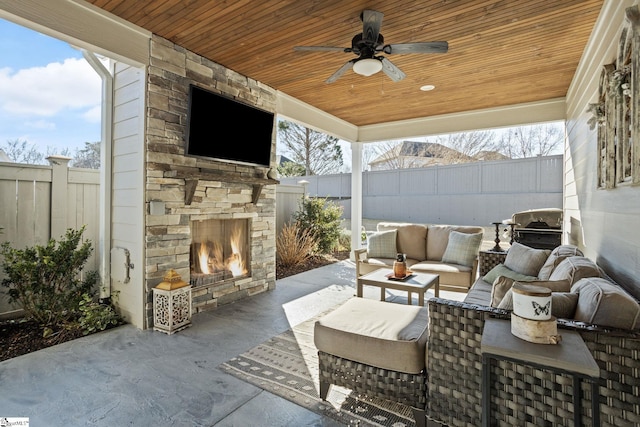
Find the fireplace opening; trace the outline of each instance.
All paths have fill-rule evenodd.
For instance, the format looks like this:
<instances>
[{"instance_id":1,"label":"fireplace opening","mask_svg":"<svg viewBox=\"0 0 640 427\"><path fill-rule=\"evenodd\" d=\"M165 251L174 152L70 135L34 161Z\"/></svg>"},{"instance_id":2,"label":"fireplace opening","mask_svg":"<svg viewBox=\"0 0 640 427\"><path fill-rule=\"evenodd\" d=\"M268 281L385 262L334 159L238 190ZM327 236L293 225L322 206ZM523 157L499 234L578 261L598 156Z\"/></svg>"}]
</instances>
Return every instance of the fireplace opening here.
<instances>
[{"instance_id":1,"label":"fireplace opening","mask_svg":"<svg viewBox=\"0 0 640 427\"><path fill-rule=\"evenodd\" d=\"M191 284L195 286L207 285L234 278L247 277L250 273L249 268L250 264L249 255L249 219L211 219L191 222L191 233L192 241L190 250Z\"/></svg>"}]
</instances>

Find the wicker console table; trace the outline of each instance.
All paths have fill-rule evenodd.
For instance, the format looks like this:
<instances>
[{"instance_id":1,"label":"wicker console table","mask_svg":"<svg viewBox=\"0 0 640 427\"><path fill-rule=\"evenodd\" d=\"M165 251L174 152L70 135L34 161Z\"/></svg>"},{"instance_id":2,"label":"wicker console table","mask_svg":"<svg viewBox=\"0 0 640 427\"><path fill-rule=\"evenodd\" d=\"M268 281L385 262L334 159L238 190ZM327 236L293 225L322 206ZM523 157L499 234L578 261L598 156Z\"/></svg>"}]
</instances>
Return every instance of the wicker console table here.
<instances>
[{"instance_id":1,"label":"wicker console table","mask_svg":"<svg viewBox=\"0 0 640 427\"><path fill-rule=\"evenodd\" d=\"M500 252L489 250L480 250L479 253L479 274L481 277L485 275L493 268L499 264L504 262L506 258L507 253L506 251Z\"/></svg>"},{"instance_id":2,"label":"wicker console table","mask_svg":"<svg viewBox=\"0 0 640 427\"><path fill-rule=\"evenodd\" d=\"M516 337L511 333L511 324L509 320L495 319L486 319L481 342L482 366L482 427L488 427L491 423L491 360L499 361L504 360L511 361L517 364L527 365L539 370L554 372L572 377L573 405L573 425L582 426L581 395L581 388L582 380L587 380L591 384L592 400L592 426L600 426L599 397L599 386L600 370L579 333L575 331L561 330L562 340L559 344L535 344ZM542 395L541 400L546 398Z\"/></svg>"}]
</instances>

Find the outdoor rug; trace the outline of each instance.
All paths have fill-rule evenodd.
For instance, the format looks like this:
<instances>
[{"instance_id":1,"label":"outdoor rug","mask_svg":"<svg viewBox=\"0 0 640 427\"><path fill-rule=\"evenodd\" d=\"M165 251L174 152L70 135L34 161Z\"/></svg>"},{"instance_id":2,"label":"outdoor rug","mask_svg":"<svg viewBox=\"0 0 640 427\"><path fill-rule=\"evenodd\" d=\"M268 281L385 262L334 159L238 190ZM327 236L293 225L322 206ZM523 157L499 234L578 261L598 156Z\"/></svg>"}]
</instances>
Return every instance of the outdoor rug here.
<instances>
[{"instance_id":1,"label":"outdoor rug","mask_svg":"<svg viewBox=\"0 0 640 427\"><path fill-rule=\"evenodd\" d=\"M362 395L357 395L346 388L331 386L326 401L320 399L319 394L317 350L313 342L313 328L316 317L302 323L285 332L270 339L220 365L222 370L243 380L319 414L329 417L346 425L404 427L415 426L411 408L404 405Z\"/></svg>"}]
</instances>

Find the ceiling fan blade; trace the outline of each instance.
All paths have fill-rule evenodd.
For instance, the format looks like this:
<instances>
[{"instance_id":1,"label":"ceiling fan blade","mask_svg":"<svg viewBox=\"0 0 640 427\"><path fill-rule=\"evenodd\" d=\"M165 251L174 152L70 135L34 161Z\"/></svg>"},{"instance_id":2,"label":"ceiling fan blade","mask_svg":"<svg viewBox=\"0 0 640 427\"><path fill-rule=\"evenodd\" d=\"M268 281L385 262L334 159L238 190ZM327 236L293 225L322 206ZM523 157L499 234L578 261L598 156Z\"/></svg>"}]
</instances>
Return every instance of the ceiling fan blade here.
<instances>
[{"instance_id":1,"label":"ceiling fan blade","mask_svg":"<svg viewBox=\"0 0 640 427\"><path fill-rule=\"evenodd\" d=\"M382 49L383 52L387 54L398 54L421 53L447 53L448 49L448 42L444 41L436 41L432 42L422 42L398 44L393 44L385 45Z\"/></svg>"},{"instance_id":2,"label":"ceiling fan blade","mask_svg":"<svg viewBox=\"0 0 640 427\"><path fill-rule=\"evenodd\" d=\"M294 51L333 51L350 52L351 48L336 47L330 46L294 46Z\"/></svg>"},{"instance_id":3,"label":"ceiling fan blade","mask_svg":"<svg viewBox=\"0 0 640 427\"><path fill-rule=\"evenodd\" d=\"M402 71L390 61L386 58L383 57L381 60L382 64L382 71L395 82L402 80L406 77L406 74Z\"/></svg>"},{"instance_id":4,"label":"ceiling fan blade","mask_svg":"<svg viewBox=\"0 0 640 427\"><path fill-rule=\"evenodd\" d=\"M363 30L363 39L368 40L374 43L378 43L377 42L383 17L383 13L372 10L365 10L362 12Z\"/></svg>"},{"instance_id":5,"label":"ceiling fan blade","mask_svg":"<svg viewBox=\"0 0 640 427\"><path fill-rule=\"evenodd\" d=\"M356 59L351 59L353 60L348 61L331 76L324 82L328 84L334 82L340 77L347 71L352 68L353 68L353 65L356 61Z\"/></svg>"}]
</instances>

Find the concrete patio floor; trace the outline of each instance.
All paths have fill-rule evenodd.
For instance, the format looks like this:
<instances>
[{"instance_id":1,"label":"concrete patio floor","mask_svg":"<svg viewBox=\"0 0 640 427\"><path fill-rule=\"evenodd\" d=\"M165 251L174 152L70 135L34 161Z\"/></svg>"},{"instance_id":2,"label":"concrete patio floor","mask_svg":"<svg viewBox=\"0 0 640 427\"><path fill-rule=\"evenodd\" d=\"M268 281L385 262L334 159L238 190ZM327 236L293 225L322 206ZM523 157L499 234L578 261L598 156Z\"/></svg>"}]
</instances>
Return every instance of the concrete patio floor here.
<instances>
[{"instance_id":1,"label":"concrete patio floor","mask_svg":"<svg viewBox=\"0 0 640 427\"><path fill-rule=\"evenodd\" d=\"M12 359L0 363L0 417L28 417L31 426L336 426L342 425L225 373L217 368L220 364L295 325L345 301L355 295L355 267L349 260L278 280L274 290L223 306L209 312L194 315L191 327L170 336L150 330L143 330L127 325ZM379 288L365 287L364 298L379 299ZM400 303L406 303L406 295L389 293L389 300ZM442 291L440 297L462 299L464 294ZM432 289L425 297L433 297Z\"/></svg>"}]
</instances>

